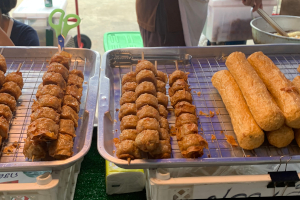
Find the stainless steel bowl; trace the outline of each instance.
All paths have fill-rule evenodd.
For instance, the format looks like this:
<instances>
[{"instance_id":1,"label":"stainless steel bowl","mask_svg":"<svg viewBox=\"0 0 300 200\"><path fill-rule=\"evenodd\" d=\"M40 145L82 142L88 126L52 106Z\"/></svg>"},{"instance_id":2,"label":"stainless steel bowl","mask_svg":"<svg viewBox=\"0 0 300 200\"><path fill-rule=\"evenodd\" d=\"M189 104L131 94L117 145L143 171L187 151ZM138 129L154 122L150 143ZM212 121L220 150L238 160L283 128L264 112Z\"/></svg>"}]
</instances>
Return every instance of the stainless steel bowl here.
<instances>
[{"instance_id":1,"label":"stainless steel bowl","mask_svg":"<svg viewBox=\"0 0 300 200\"><path fill-rule=\"evenodd\" d=\"M252 20L250 23L252 30L253 39L255 44L260 44L279 43L300 43L300 39L284 37L282 36L274 35L275 31L263 18L259 17ZM283 30L287 32L290 31L300 31L300 17L292 16L288 16L283 15L279 16L271 16L271 17L278 25L282 27Z\"/></svg>"}]
</instances>

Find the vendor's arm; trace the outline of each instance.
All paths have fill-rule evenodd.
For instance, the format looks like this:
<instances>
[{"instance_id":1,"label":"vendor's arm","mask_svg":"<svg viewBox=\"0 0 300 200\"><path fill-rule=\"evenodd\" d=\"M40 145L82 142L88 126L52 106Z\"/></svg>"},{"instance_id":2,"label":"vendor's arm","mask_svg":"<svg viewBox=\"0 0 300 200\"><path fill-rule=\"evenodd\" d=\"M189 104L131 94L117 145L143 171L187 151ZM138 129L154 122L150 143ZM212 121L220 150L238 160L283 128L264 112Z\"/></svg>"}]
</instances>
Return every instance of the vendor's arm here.
<instances>
[{"instance_id":1,"label":"vendor's arm","mask_svg":"<svg viewBox=\"0 0 300 200\"><path fill-rule=\"evenodd\" d=\"M242 0L243 4L247 6L252 6L253 8L253 12L257 11L259 9L257 8L262 8L262 0Z\"/></svg>"},{"instance_id":2,"label":"vendor's arm","mask_svg":"<svg viewBox=\"0 0 300 200\"><path fill-rule=\"evenodd\" d=\"M15 46L14 44L4 31L0 28L0 46Z\"/></svg>"}]
</instances>

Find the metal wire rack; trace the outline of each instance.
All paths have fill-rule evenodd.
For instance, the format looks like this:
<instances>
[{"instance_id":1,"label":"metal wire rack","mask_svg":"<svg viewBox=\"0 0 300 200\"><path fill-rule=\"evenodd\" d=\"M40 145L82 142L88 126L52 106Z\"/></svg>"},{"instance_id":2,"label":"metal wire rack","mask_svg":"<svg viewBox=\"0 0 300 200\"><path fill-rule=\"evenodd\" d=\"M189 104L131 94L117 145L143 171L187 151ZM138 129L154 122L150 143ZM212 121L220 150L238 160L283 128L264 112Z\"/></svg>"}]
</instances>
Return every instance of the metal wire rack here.
<instances>
[{"instance_id":1,"label":"metal wire rack","mask_svg":"<svg viewBox=\"0 0 300 200\"><path fill-rule=\"evenodd\" d=\"M20 63L22 63L22 66L20 70L22 73L24 84L22 91L22 95L20 97L17 101L17 109L13 116L12 120L10 122L10 126L8 138L2 142L0 154L0 163L22 162L28 160L23 156L24 141L27 137L27 128L30 123L31 107L33 103L36 99L35 95L37 91L38 87L42 82L42 78L43 74L47 71L48 61L49 57L31 57L25 59L21 57L13 57L5 56L8 68L6 75L12 72L16 71ZM90 73L85 70L86 62L86 58L78 57L73 57L70 69L71 71L74 67L75 60L77 63L77 69L83 71L85 76L89 77ZM85 106L85 100L81 103L79 117L80 117L79 124L82 122L83 109ZM12 152L3 152L6 148L11 146L15 143L16 144ZM85 84L83 87L83 99L85 99L87 94L87 87ZM76 144L76 139L75 137L74 146L74 155L78 152L78 148ZM76 132L77 136L81 129L77 128Z\"/></svg>"},{"instance_id":2,"label":"metal wire rack","mask_svg":"<svg viewBox=\"0 0 300 200\"><path fill-rule=\"evenodd\" d=\"M225 65L225 58L207 57L209 58L192 58L190 64L184 64L179 62L179 70L181 70L189 73L188 80L193 98L193 103L197 108L199 134L206 139L209 148L204 150L203 159L208 158L251 157L264 157L287 156L300 155L300 149L294 140L288 147L279 149L270 145L266 140L261 147L251 151L242 149L241 147L235 147L227 142L226 135L232 136L236 139L231 122L230 118L227 111L217 90L212 86L211 79L214 73L218 71L227 69ZM298 75L297 68L300 62L300 54L277 55L268 55L272 60L276 64L289 80L293 80ZM121 94L121 80L124 74L128 73L131 69L129 65L124 66L116 66L113 70L114 76L115 108L119 108L119 102ZM172 136L171 140L172 150L172 158L182 158L177 141L176 136ZM176 70L175 65L160 65L158 60L158 69L169 75ZM171 111L167 117L171 128L175 123L175 116L173 111ZM120 122L117 120L113 131L114 137L118 137L120 133ZM209 115L210 111L214 113L213 118L202 114L205 113ZM118 112L115 111L115 120L118 119ZM168 109L173 110L169 102ZM169 86L167 83L167 96ZM131 70L135 70L134 65ZM202 111L201 116L198 112Z\"/></svg>"}]
</instances>

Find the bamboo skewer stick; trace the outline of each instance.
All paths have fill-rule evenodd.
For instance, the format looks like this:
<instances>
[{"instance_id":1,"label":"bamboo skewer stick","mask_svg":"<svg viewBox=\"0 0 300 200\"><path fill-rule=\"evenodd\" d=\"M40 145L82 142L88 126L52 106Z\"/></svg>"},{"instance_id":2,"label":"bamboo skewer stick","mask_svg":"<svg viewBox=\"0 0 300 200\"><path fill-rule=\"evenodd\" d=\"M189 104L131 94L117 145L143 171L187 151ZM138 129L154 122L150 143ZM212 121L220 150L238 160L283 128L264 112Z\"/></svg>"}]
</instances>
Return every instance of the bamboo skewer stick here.
<instances>
[{"instance_id":1,"label":"bamboo skewer stick","mask_svg":"<svg viewBox=\"0 0 300 200\"><path fill-rule=\"evenodd\" d=\"M142 60L144 60L144 52L142 52Z\"/></svg>"},{"instance_id":2,"label":"bamboo skewer stick","mask_svg":"<svg viewBox=\"0 0 300 200\"><path fill-rule=\"evenodd\" d=\"M178 61L176 60L175 62L176 70L178 70Z\"/></svg>"},{"instance_id":3,"label":"bamboo skewer stick","mask_svg":"<svg viewBox=\"0 0 300 200\"><path fill-rule=\"evenodd\" d=\"M20 63L17 69L17 71L18 73L23 65L23 63Z\"/></svg>"},{"instance_id":4,"label":"bamboo skewer stick","mask_svg":"<svg viewBox=\"0 0 300 200\"><path fill-rule=\"evenodd\" d=\"M3 53L4 49L3 47L0 52L0 55Z\"/></svg>"},{"instance_id":5,"label":"bamboo skewer stick","mask_svg":"<svg viewBox=\"0 0 300 200\"><path fill-rule=\"evenodd\" d=\"M155 61L155 68L157 71L157 61Z\"/></svg>"}]
</instances>

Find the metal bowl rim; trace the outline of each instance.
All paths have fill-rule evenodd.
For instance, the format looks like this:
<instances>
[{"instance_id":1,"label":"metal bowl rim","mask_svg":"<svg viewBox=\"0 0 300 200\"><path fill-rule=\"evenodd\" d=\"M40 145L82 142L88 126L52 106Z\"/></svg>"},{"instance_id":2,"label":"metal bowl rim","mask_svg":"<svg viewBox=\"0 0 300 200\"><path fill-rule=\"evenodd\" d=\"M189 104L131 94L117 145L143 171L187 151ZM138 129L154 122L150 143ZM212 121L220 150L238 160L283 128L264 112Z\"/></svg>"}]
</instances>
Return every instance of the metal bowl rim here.
<instances>
[{"instance_id":1,"label":"metal bowl rim","mask_svg":"<svg viewBox=\"0 0 300 200\"><path fill-rule=\"evenodd\" d=\"M258 31L262 32L270 36L272 36L283 39L287 39L292 40L299 41L300 39L293 38L276 35L262 30L257 28L257 27L253 25L253 22L257 20L262 19L262 17L258 17L252 20L251 21L250 23L251 27ZM269 16L272 18L289 17L287 18L298 18L300 21L300 17L296 16L282 15L278 16Z\"/></svg>"}]
</instances>

